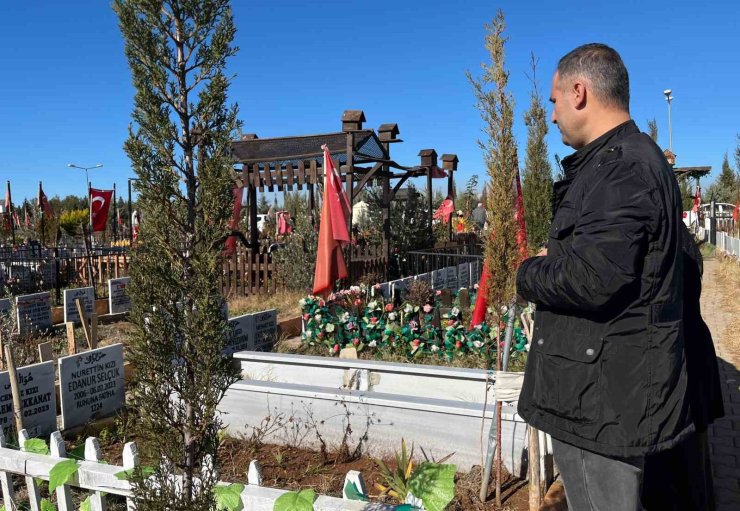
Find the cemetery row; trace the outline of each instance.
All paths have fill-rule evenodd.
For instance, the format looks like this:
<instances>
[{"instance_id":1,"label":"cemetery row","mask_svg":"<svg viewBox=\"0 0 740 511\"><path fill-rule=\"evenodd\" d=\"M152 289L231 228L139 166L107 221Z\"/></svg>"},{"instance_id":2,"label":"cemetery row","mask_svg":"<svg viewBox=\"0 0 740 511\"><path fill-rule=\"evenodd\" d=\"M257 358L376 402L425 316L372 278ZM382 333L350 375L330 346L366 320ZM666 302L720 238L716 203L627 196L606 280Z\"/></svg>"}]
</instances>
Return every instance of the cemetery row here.
<instances>
[{"instance_id":1,"label":"cemetery row","mask_svg":"<svg viewBox=\"0 0 740 511\"><path fill-rule=\"evenodd\" d=\"M477 260L443 268L434 271L380 284L371 291L374 297L377 288L384 298L388 300L394 299L396 295L405 292L413 281L417 280L427 282L433 290L440 290L447 289L454 290L471 288L480 281L482 269L482 263L480 259Z\"/></svg>"}]
</instances>

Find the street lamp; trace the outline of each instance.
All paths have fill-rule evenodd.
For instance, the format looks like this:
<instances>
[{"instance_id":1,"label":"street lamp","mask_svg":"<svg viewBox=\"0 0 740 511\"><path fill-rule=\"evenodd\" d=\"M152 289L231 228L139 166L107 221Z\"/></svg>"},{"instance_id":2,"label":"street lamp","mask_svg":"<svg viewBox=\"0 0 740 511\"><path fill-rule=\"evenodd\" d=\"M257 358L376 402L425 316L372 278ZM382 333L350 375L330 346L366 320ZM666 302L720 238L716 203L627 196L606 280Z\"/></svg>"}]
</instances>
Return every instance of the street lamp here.
<instances>
[{"instance_id":1,"label":"street lamp","mask_svg":"<svg viewBox=\"0 0 740 511\"><path fill-rule=\"evenodd\" d=\"M89 170L103 167L103 164L97 164L93 166L87 167L81 166L71 163L67 165L70 168L80 169L85 171L86 185L86 202L88 206L89 214L89 226L92 226L92 210L89 196L90 184L88 176L88 172Z\"/></svg>"},{"instance_id":2,"label":"street lamp","mask_svg":"<svg viewBox=\"0 0 740 511\"><path fill-rule=\"evenodd\" d=\"M669 149L672 153L672 137L671 116L671 101L675 98L671 95L672 91L671 89L667 89L663 91L668 105L668 120L669 142Z\"/></svg>"}]
</instances>

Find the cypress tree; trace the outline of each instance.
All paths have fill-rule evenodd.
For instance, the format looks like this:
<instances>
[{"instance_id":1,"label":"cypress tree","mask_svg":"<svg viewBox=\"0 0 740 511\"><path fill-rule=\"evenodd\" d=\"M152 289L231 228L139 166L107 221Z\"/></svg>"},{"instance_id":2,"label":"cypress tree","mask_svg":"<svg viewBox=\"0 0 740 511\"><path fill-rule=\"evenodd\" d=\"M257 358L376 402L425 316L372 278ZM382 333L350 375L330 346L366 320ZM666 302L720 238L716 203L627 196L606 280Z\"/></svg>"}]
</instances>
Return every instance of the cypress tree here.
<instances>
[{"instance_id":1,"label":"cypress tree","mask_svg":"<svg viewBox=\"0 0 740 511\"><path fill-rule=\"evenodd\" d=\"M235 32L229 0L114 0L113 7L116 12L135 89L133 120L124 148L137 175L138 204L142 212L140 241L131 264L132 323L136 324L127 355L136 367L131 406L137 415L137 432L141 447L164 458L151 480L135 473L132 483L139 510L214 510L213 487L216 481L215 463L220 425L216 409L227 388L238 378L236 372L220 353L226 341L226 324L221 311L222 299L218 285L221 265L220 256L232 206L230 140L237 127L237 107L227 105L229 79L225 74L226 60L238 50L231 45ZM177 484L172 474L182 479Z\"/></svg>"},{"instance_id":2,"label":"cypress tree","mask_svg":"<svg viewBox=\"0 0 740 511\"><path fill-rule=\"evenodd\" d=\"M547 114L542 97L536 79L536 61L533 54L531 60L532 75L531 79L532 85L530 96L530 107L524 115L524 121L528 128L528 135L522 187L529 248L532 253L538 252L540 247L546 245L552 216L552 197L553 185L552 170L548 157L548 150L545 138L548 131Z\"/></svg>"}]
</instances>

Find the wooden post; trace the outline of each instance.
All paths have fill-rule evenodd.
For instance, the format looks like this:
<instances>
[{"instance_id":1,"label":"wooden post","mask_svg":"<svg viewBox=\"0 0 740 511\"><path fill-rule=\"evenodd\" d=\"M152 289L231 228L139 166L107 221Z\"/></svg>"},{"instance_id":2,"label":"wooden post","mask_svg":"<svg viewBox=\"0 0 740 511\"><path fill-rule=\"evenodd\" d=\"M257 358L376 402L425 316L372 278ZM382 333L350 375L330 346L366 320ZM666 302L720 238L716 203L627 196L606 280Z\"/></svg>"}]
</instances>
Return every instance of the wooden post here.
<instances>
[{"instance_id":1,"label":"wooden post","mask_svg":"<svg viewBox=\"0 0 740 511\"><path fill-rule=\"evenodd\" d=\"M529 489L529 507L530 511L535 511L539 510L543 496L543 491L540 470L540 462L539 435L537 430L530 425L528 428L528 467Z\"/></svg>"},{"instance_id":2,"label":"wooden post","mask_svg":"<svg viewBox=\"0 0 740 511\"><path fill-rule=\"evenodd\" d=\"M14 411L14 415L16 431L20 432L24 429L23 424L21 402L19 389L16 369L13 356L13 350L12 341L8 340L4 347L7 367L9 375Z\"/></svg>"},{"instance_id":3,"label":"wooden post","mask_svg":"<svg viewBox=\"0 0 740 511\"><path fill-rule=\"evenodd\" d=\"M69 485L62 485L56 489L58 511L74 511L74 507L73 503L71 490ZM67 458L66 450L64 441L59 431L56 431L51 434L50 441L50 452L51 456L59 458Z\"/></svg>"},{"instance_id":4,"label":"wooden post","mask_svg":"<svg viewBox=\"0 0 740 511\"><path fill-rule=\"evenodd\" d=\"M30 509L35 511L41 509L40 504L41 499L39 486L37 483L35 478L31 476L25 476L25 480L27 488ZM25 451L25 443L30 437L28 433L25 429L20 429L18 435L18 442L21 451Z\"/></svg>"},{"instance_id":5,"label":"wooden post","mask_svg":"<svg viewBox=\"0 0 740 511\"><path fill-rule=\"evenodd\" d=\"M2 492L4 503L6 509L15 509L15 497L12 477L8 472L0 471L0 488ZM0 447L4 448L8 447L5 438L2 427L0 427Z\"/></svg>"},{"instance_id":6,"label":"wooden post","mask_svg":"<svg viewBox=\"0 0 740 511\"><path fill-rule=\"evenodd\" d=\"M81 322L83 330L88 346L92 345L90 328L85 310L81 299L77 298L75 301L77 310L80 317Z\"/></svg>"},{"instance_id":7,"label":"wooden post","mask_svg":"<svg viewBox=\"0 0 740 511\"><path fill-rule=\"evenodd\" d=\"M98 345L98 318L97 313L93 312L90 318L90 337L89 348L92 350L97 349Z\"/></svg>"},{"instance_id":8,"label":"wooden post","mask_svg":"<svg viewBox=\"0 0 740 511\"><path fill-rule=\"evenodd\" d=\"M66 322L67 341L68 347L68 355L72 355L77 353L76 347L76 343L74 326L74 322Z\"/></svg>"}]
</instances>

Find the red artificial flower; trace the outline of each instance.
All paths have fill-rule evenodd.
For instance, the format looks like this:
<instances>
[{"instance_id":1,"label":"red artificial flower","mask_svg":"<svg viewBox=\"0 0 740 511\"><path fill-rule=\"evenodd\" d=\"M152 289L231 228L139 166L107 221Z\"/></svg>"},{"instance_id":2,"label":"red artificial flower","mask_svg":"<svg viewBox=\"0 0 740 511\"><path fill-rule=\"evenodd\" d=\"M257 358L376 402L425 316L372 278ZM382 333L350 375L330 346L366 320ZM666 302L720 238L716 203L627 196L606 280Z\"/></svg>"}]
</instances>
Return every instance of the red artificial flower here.
<instances>
[{"instance_id":1,"label":"red artificial flower","mask_svg":"<svg viewBox=\"0 0 740 511\"><path fill-rule=\"evenodd\" d=\"M371 316L370 321L372 324L376 324L378 320L378 318L376 317L372 317Z\"/></svg>"},{"instance_id":2,"label":"red artificial flower","mask_svg":"<svg viewBox=\"0 0 740 511\"><path fill-rule=\"evenodd\" d=\"M357 298L356 300L355 298L354 305L359 307L362 303L361 299Z\"/></svg>"},{"instance_id":3,"label":"red artificial flower","mask_svg":"<svg viewBox=\"0 0 740 511\"><path fill-rule=\"evenodd\" d=\"M340 351L340 349L339 344L335 344L333 347L334 354L335 353L336 353Z\"/></svg>"},{"instance_id":4,"label":"red artificial flower","mask_svg":"<svg viewBox=\"0 0 740 511\"><path fill-rule=\"evenodd\" d=\"M458 350L459 349L462 347L462 342L460 341L456 341L455 346Z\"/></svg>"},{"instance_id":5,"label":"red artificial flower","mask_svg":"<svg viewBox=\"0 0 740 511\"><path fill-rule=\"evenodd\" d=\"M454 326L455 324L455 320L450 319L449 321L448 319L448 326Z\"/></svg>"},{"instance_id":6,"label":"red artificial flower","mask_svg":"<svg viewBox=\"0 0 740 511\"><path fill-rule=\"evenodd\" d=\"M324 337L324 333L323 332L319 332L317 335L318 338L321 339Z\"/></svg>"},{"instance_id":7,"label":"red artificial flower","mask_svg":"<svg viewBox=\"0 0 740 511\"><path fill-rule=\"evenodd\" d=\"M308 313L306 313L303 315L303 319L307 321L309 320L310 316Z\"/></svg>"},{"instance_id":8,"label":"red artificial flower","mask_svg":"<svg viewBox=\"0 0 740 511\"><path fill-rule=\"evenodd\" d=\"M393 311L393 304L390 303L385 305L385 309L388 313L389 312Z\"/></svg>"},{"instance_id":9,"label":"red artificial flower","mask_svg":"<svg viewBox=\"0 0 740 511\"><path fill-rule=\"evenodd\" d=\"M360 340L358 338L354 338L353 341L354 346L358 346L360 344Z\"/></svg>"},{"instance_id":10,"label":"red artificial flower","mask_svg":"<svg viewBox=\"0 0 740 511\"><path fill-rule=\"evenodd\" d=\"M421 341L418 339L414 339L413 344L416 348L417 347L420 345Z\"/></svg>"}]
</instances>

